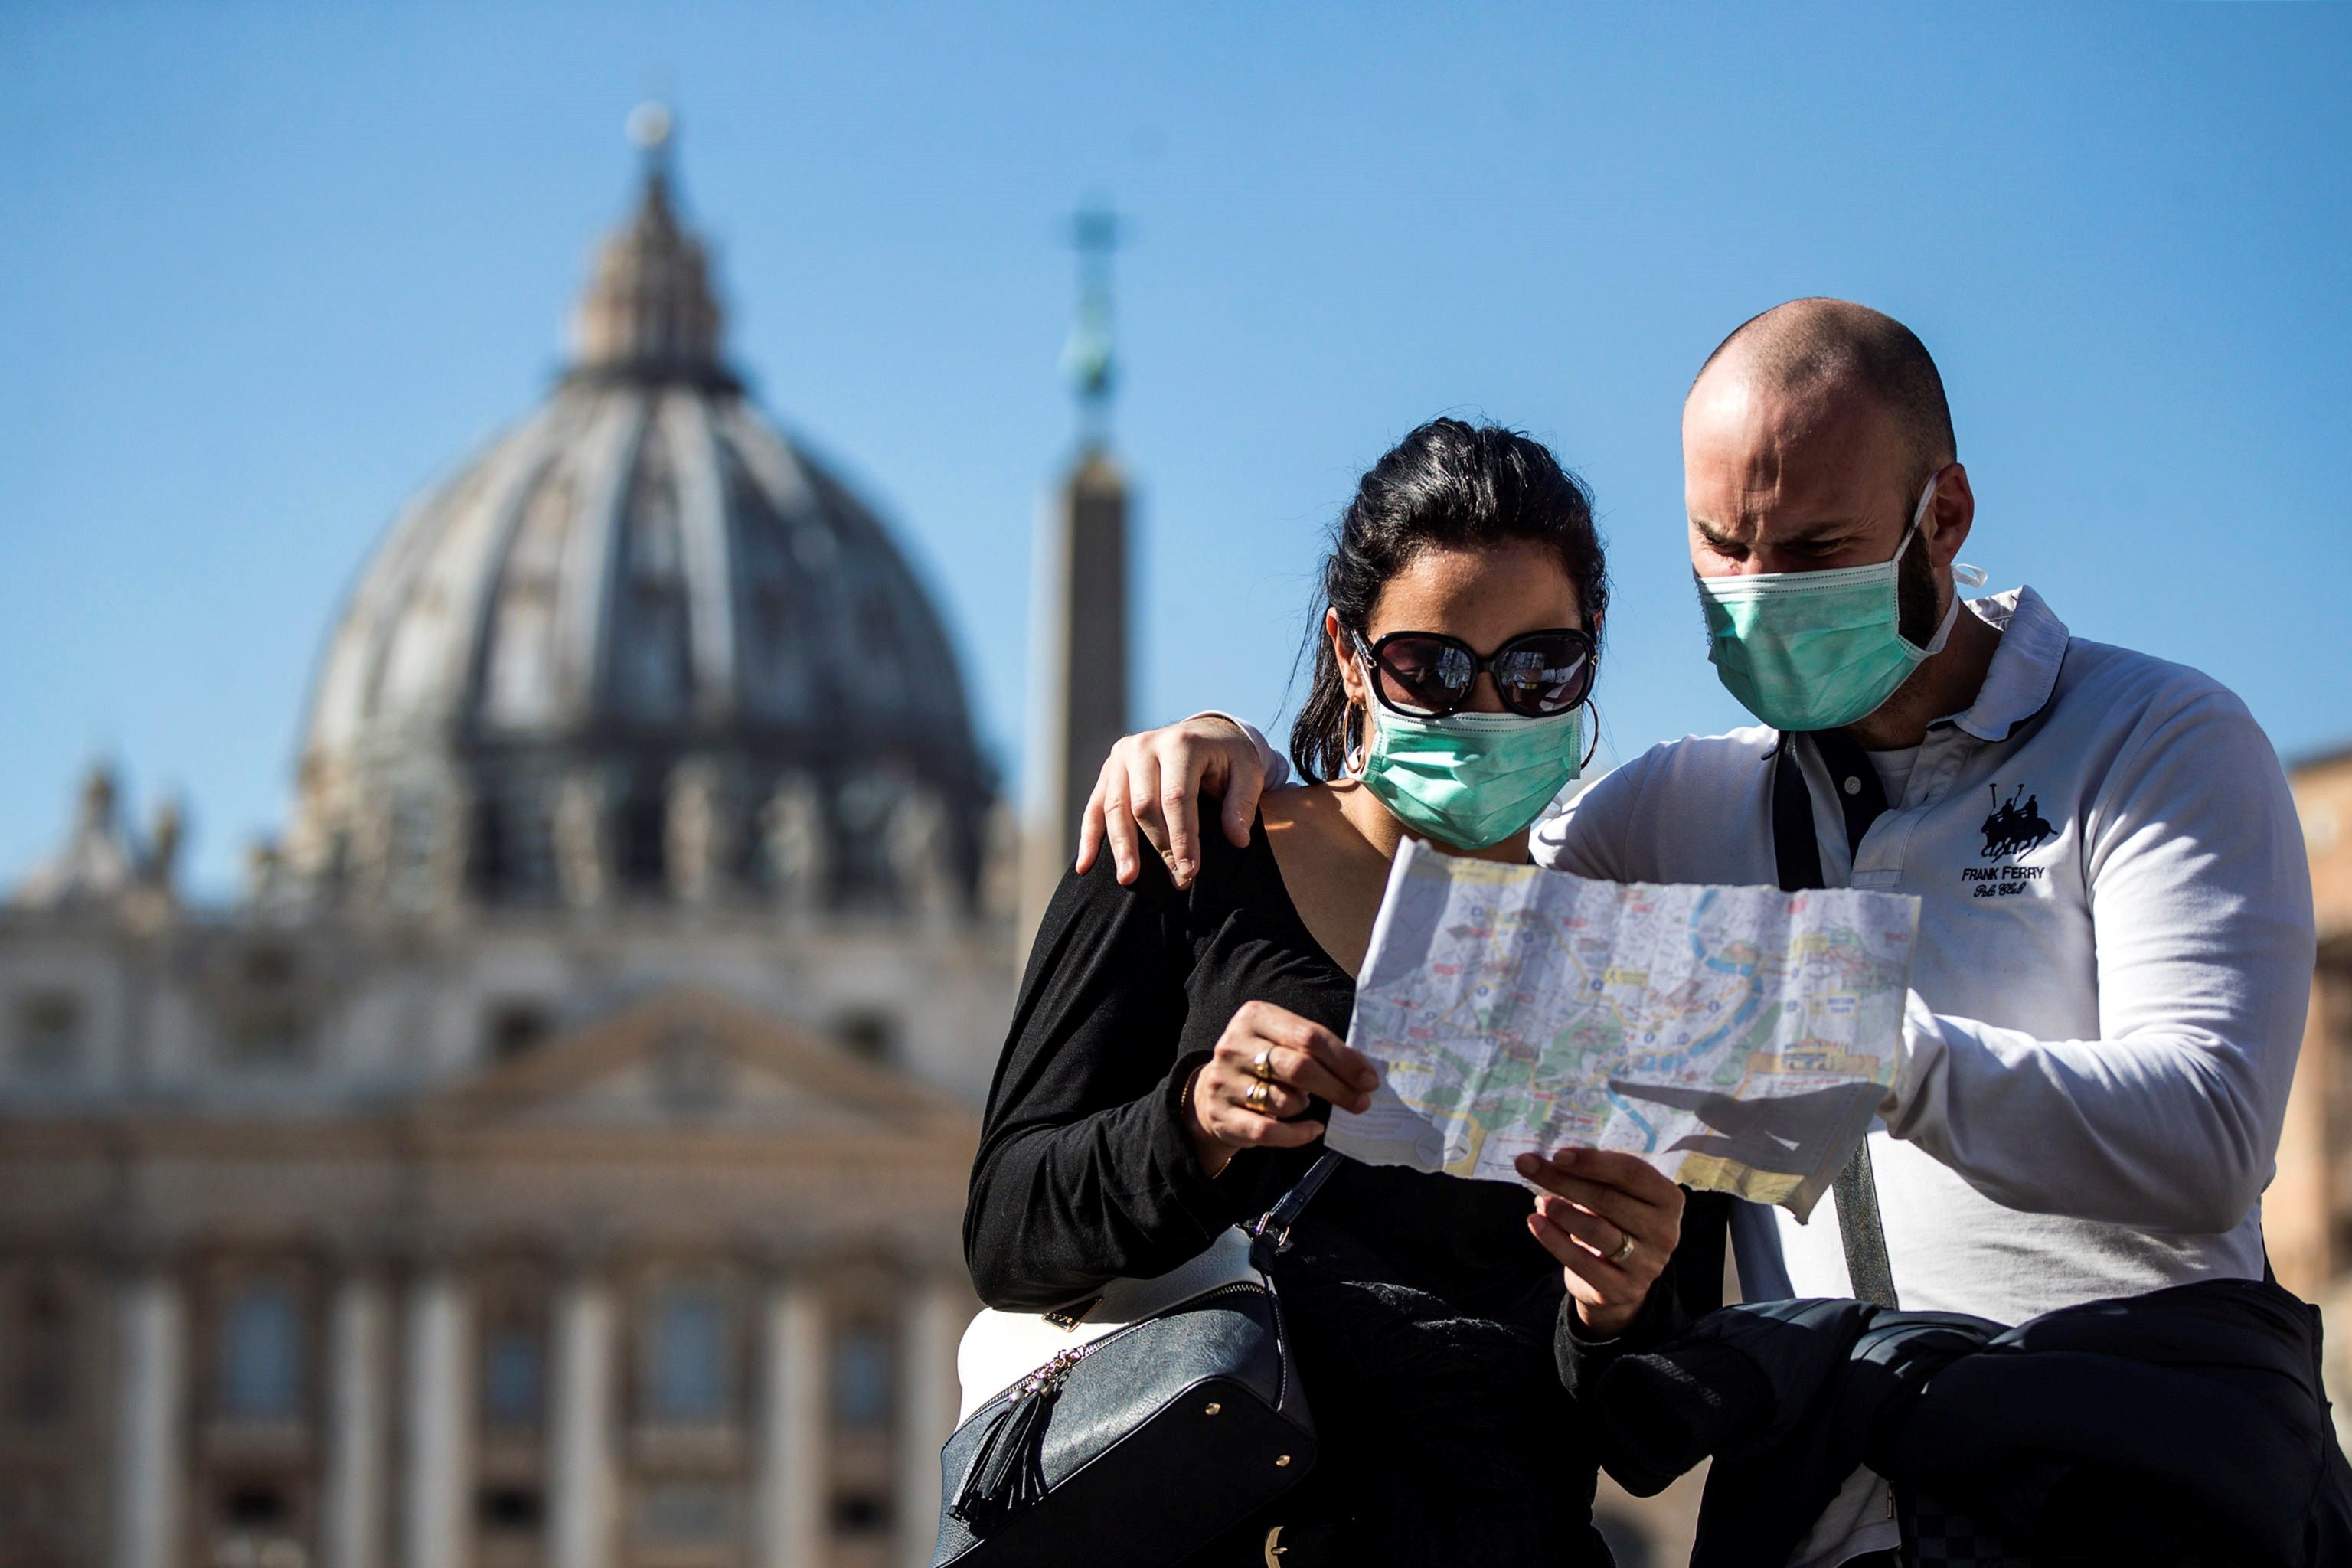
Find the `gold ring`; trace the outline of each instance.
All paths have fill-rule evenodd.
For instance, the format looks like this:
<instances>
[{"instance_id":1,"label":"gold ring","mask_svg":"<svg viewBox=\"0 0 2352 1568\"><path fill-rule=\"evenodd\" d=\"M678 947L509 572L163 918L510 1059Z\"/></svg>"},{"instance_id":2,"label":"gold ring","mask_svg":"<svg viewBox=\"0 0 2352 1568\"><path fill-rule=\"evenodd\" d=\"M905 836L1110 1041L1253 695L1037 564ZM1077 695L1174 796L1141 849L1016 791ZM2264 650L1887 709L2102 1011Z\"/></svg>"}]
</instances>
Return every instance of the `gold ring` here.
<instances>
[{"instance_id":1,"label":"gold ring","mask_svg":"<svg viewBox=\"0 0 2352 1568\"><path fill-rule=\"evenodd\" d=\"M1276 1079L1271 1062L1272 1047L1265 1047L1256 1054L1251 1068L1252 1076L1262 1083L1271 1083Z\"/></svg>"},{"instance_id":2,"label":"gold ring","mask_svg":"<svg viewBox=\"0 0 2352 1568\"><path fill-rule=\"evenodd\" d=\"M1617 1248L1608 1256L1607 1260L1613 1265L1622 1266L1630 1258L1635 1248L1635 1237L1630 1233L1622 1233L1622 1238Z\"/></svg>"},{"instance_id":3,"label":"gold ring","mask_svg":"<svg viewBox=\"0 0 2352 1568\"><path fill-rule=\"evenodd\" d=\"M1244 1105L1252 1110L1262 1113L1269 1110L1271 1099L1271 1088L1268 1082L1262 1079L1253 1083L1244 1099Z\"/></svg>"}]
</instances>

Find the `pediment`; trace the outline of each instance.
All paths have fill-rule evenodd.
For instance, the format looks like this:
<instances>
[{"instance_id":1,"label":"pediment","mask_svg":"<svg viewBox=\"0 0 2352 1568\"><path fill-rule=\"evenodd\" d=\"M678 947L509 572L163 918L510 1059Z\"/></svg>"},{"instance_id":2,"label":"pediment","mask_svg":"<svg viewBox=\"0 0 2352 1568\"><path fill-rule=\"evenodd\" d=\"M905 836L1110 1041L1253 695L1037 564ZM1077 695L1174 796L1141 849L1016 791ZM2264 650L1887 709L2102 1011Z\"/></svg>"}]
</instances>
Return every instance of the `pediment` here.
<instances>
[{"instance_id":1,"label":"pediment","mask_svg":"<svg viewBox=\"0 0 2352 1568\"><path fill-rule=\"evenodd\" d=\"M945 1096L881 1065L864 1060L799 1026L709 992L680 990L663 993L604 1019L548 1039L524 1058L499 1066L437 1096L422 1110L426 1122L446 1131L729 1133L818 1139L972 1134L971 1113Z\"/></svg>"}]
</instances>

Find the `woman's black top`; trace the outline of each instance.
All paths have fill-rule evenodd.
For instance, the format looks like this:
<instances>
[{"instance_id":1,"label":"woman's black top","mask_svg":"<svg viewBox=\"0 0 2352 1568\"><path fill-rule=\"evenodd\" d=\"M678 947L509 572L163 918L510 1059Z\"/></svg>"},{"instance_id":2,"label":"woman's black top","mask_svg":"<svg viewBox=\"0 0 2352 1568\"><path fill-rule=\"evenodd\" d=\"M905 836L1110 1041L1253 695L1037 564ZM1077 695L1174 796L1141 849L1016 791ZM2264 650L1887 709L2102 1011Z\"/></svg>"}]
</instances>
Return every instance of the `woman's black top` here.
<instances>
[{"instance_id":1,"label":"woman's black top","mask_svg":"<svg viewBox=\"0 0 2352 1568\"><path fill-rule=\"evenodd\" d=\"M1560 1268L1525 1228L1531 1195L1519 1186L1347 1162L1319 1191L1274 1270L1322 1450L1316 1468L1299 1486L1188 1561L1195 1564L1259 1563L1269 1528L1283 1524L1284 1568L1335 1563L1607 1564L1609 1556L1589 1523L1596 1466L1553 1366L1553 1338L1564 1294ZM1303 925L1260 826L1244 850L1205 834L1199 877L1181 893L1150 854L1135 889L1118 886L1106 853L1088 875L1066 877L1038 931L1005 1051L992 1087L965 1224L966 1256L980 1296L992 1307L1035 1310L1063 1303L1115 1277L1155 1277L1200 1253L1222 1228L1262 1214L1321 1150L1242 1150L1215 1179L1203 1173L1179 1116L1184 1086L1243 1003L1262 999L1346 1033L1354 984Z\"/></svg>"}]
</instances>

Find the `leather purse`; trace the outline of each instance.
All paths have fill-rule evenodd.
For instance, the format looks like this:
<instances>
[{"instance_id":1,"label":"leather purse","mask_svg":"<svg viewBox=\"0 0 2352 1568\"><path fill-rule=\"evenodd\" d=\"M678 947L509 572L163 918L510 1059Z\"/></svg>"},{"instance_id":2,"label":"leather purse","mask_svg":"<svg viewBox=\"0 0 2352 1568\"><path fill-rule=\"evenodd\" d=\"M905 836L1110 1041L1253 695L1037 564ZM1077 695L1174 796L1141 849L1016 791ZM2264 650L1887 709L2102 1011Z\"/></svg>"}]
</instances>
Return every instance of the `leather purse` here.
<instances>
[{"instance_id":1,"label":"leather purse","mask_svg":"<svg viewBox=\"0 0 2352 1568\"><path fill-rule=\"evenodd\" d=\"M964 1333L957 1362L964 1400L959 1425L941 1451L942 1509L932 1568L1057 1568L1080 1563L1171 1563L1297 1483L1317 1458L1317 1437L1268 1270L1306 1205L1342 1159L1328 1152L1250 1229L1230 1228L1187 1264L1152 1279L1112 1279L1098 1291L1043 1313L982 1310Z\"/></svg>"}]
</instances>

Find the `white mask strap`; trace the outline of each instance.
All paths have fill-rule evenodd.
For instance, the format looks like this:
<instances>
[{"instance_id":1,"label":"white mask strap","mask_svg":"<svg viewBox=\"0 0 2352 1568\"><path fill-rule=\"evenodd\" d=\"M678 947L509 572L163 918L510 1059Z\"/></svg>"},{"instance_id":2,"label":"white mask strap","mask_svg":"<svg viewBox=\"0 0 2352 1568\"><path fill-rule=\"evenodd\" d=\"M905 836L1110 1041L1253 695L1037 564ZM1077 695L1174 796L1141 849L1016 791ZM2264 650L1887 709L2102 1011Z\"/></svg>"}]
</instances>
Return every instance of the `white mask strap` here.
<instances>
[{"instance_id":1,"label":"white mask strap","mask_svg":"<svg viewBox=\"0 0 2352 1568\"><path fill-rule=\"evenodd\" d=\"M1921 655L1921 658L1932 658L1942 651L1955 625L1962 605L1961 595L1955 592L1935 635Z\"/></svg>"},{"instance_id":2,"label":"white mask strap","mask_svg":"<svg viewBox=\"0 0 2352 1568\"><path fill-rule=\"evenodd\" d=\"M1949 604L1934 636L1922 653L1921 658L1931 658L1943 651L1963 604L1959 587L1982 587L1987 580L1986 574L1978 567L1956 563L1953 568L1956 586ZM1899 559L1920 527L1932 506L1943 470L1939 468L1927 480L1917 503L1903 545L1897 549L1895 559Z\"/></svg>"}]
</instances>

